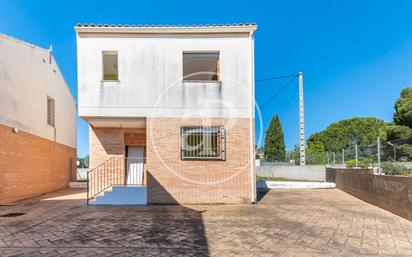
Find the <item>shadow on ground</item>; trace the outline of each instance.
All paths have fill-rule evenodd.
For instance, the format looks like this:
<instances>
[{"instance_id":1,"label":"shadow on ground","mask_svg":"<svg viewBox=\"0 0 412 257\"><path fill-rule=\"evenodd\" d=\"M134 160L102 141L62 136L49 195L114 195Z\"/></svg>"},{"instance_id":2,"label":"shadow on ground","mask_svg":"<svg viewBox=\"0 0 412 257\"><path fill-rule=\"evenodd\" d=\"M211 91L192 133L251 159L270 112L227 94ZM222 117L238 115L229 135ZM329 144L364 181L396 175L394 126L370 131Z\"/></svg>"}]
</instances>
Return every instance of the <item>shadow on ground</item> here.
<instances>
[{"instance_id":1,"label":"shadow on ground","mask_svg":"<svg viewBox=\"0 0 412 257\"><path fill-rule=\"evenodd\" d=\"M192 256L209 256L208 246L202 216L202 212L178 205L144 206L87 206L81 196L84 192L74 190L67 190L58 192L36 199L32 199L13 206L0 208L0 214L12 212L25 212L26 214L18 217L8 218L0 218L0 256L47 256L76 255L95 256L169 256L173 255Z\"/></svg>"},{"instance_id":2,"label":"shadow on ground","mask_svg":"<svg viewBox=\"0 0 412 257\"><path fill-rule=\"evenodd\" d=\"M257 202L259 203L265 196L269 191L269 189L257 189Z\"/></svg>"}]
</instances>

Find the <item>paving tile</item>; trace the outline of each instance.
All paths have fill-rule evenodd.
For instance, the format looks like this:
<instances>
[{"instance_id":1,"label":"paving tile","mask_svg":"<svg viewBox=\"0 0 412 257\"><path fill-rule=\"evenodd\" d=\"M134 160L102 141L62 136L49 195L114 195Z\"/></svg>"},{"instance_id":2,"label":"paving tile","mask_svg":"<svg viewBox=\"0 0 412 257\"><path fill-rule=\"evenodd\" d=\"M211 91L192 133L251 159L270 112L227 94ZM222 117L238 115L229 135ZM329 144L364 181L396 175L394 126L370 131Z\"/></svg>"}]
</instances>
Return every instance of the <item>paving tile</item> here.
<instances>
[{"instance_id":1,"label":"paving tile","mask_svg":"<svg viewBox=\"0 0 412 257\"><path fill-rule=\"evenodd\" d=\"M73 199L65 196L81 193L81 189L67 189L26 201L13 206L0 206L0 213L15 212L26 212L26 215L12 218L0 218L0 256L408 256L412 256L412 222L364 202L336 189L319 190L319 189L272 190L266 193L257 205L208 205L135 207L131 206L84 206L84 199ZM56 196L63 196L56 200Z\"/></svg>"}]
</instances>

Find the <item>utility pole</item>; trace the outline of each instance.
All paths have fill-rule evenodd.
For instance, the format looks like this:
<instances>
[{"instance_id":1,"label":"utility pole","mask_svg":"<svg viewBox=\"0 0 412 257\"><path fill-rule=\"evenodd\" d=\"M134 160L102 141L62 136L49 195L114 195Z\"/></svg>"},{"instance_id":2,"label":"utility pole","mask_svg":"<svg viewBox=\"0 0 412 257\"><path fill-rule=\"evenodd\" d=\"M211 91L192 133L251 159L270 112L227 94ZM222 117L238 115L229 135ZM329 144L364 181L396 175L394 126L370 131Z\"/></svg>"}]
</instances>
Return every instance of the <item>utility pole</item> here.
<instances>
[{"instance_id":1,"label":"utility pole","mask_svg":"<svg viewBox=\"0 0 412 257\"><path fill-rule=\"evenodd\" d=\"M342 152L342 163L344 166L345 162L345 150L343 147Z\"/></svg>"},{"instance_id":2,"label":"utility pole","mask_svg":"<svg viewBox=\"0 0 412 257\"><path fill-rule=\"evenodd\" d=\"M299 79L299 111L300 131L300 165L305 165L305 146L304 127L304 93L303 86L304 88L303 79L303 73L301 72L300 71L298 75Z\"/></svg>"},{"instance_id":3,"label":"utility pole","mask_svg":"<svg viewBox=\"0 0 412 257\"><path fill-rule=\"evenodd\" d=\"M336 156L334 151L333 153L333 165L337 164L336 163Z\"/></svg>"},{"instance_id":4,"label":"utility pole","mask_svg":"<svg viewBox=\"0 0 412 257\"><path fill-rule=\"evenodd\" d=\"M377 141L377 145L378 161L378 171L379 175L382 175L381 167L381 163L380 148L380 136L378 136Z\"/></svg>"},{"instance_id":5,"label":"utility pole","mask_svg":"<svg viewBox=\"0 0 412 257\"><path fill-rule=\"evenodd\" d=\"M356 163L355 167L358 168L358 146L356 143L355 148L355 155Z\"/></svg>"}]
</instances>

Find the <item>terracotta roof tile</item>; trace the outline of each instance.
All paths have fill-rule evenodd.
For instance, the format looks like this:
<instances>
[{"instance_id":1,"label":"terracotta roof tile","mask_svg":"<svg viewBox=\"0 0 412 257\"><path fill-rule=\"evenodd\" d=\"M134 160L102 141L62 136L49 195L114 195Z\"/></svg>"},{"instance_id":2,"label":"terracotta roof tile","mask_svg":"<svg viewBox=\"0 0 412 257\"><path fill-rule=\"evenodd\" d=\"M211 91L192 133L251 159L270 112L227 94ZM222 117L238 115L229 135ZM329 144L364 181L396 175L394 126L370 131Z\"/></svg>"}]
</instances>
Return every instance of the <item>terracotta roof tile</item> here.
<instances>
[{"instance_id":1,"label":"terracotta roof tile","mask_svg":"<svg viewBox=\"0 0 412 257\"><path fill-rule=\"evenodd\" d=\"M153 24L151 25L145 24L147 25L140 25L142 24L137 25L133 24L132 25L124 24L126 25L119 24L117 25L113 24L107 25L109 24L97 24L91 23L90 25L86 23L82 24L83 23L78 23L77 22L76 27L210 27L235 26L253 26L257 24L253 22L254 23L238 23L228 24L230 23L225 24L219 23L221 24L192 24L180 25L182 24L176 25L160 25L162 24L157 25Z\"/></svg>"}]
</instances>

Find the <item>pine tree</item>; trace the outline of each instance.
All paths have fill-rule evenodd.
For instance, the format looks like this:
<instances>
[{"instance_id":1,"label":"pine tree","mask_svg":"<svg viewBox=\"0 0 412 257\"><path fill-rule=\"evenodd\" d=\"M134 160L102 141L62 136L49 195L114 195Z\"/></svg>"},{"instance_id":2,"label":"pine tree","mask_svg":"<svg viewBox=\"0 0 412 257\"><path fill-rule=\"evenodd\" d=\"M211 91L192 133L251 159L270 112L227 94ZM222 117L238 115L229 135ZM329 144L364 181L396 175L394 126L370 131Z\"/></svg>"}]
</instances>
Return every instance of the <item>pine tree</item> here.
<instances>
[{"instance_id":1,"label":"pine tree","mask_svg":"<svg viewBox=\"0 0 412 257\"><path fill-rule=\"evenodd\" d=\"M395 104L395 108L394 119L395 124L400 125L409 126L407 127L412 128L412 87L405 87L402 91L400 96L401 97L396 100Z\"/></svg>"},{"instance_id":2,"label":"pine tree","mask_svg":"<svg viewBox=\"0 0 412 257\"><path fill-rule=\"evenodd\" d=\"M281 123L277 113L276 116L272 118L271 122L267 131L266 132L264 151L265 159L268 161L281 161L285 160L285 154L286 156L285 147L284 136Z\"/></svg>"}]
</instances>

